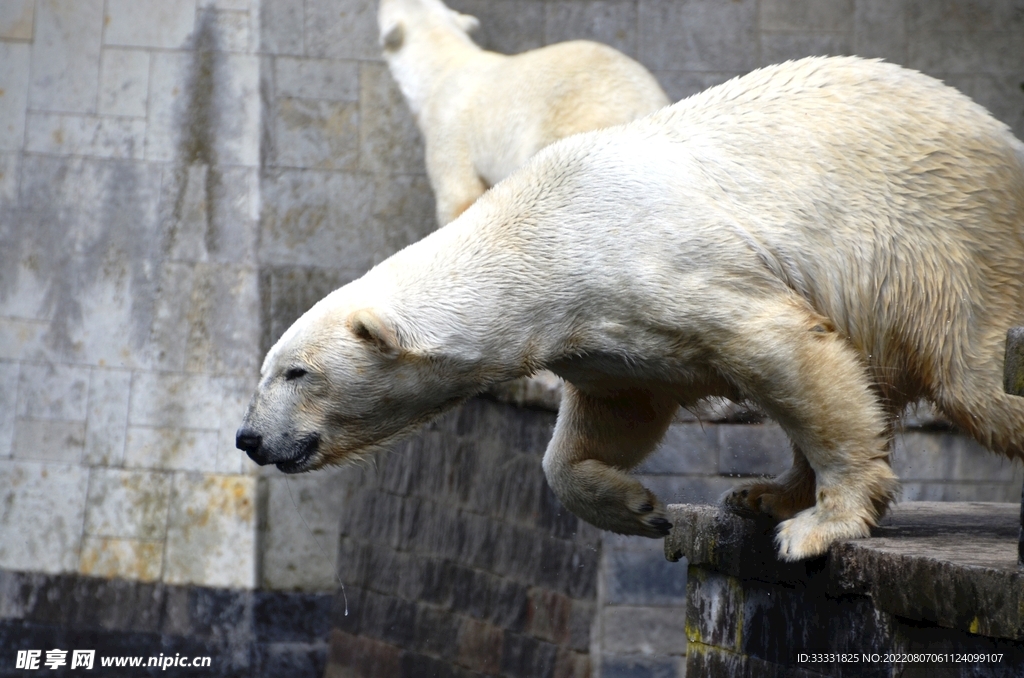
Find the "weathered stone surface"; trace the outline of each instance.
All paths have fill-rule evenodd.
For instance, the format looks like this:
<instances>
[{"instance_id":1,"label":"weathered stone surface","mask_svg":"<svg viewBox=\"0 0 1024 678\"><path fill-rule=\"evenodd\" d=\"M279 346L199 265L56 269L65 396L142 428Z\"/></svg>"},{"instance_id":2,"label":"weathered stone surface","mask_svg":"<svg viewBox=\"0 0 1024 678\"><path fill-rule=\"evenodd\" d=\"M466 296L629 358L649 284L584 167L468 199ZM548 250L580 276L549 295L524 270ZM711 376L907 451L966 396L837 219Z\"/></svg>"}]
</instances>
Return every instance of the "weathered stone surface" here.
<instances>
[{"instance_id":1,"label":"weathered stone surface","mask_svg":"<svg viewBox=\"0 0 1024 678\"><path fill-rule=\"evenodd\" d=\"M1024 397L1024 327L1017 327L1009 330L1007 336L1005 361L1004 366L1004 389L1008 393Z\"/></svg>"},{"instance_id":2,"label":"weathered stone surface","mask_svg":"<svg viewBox=\"0 0 1024 678\"><path fill-rule=\"evenodd\" d=\"M171 485L170 474L159 474L113 469L95 469L91 472L85 517L85 533L90 536L155 540L165 537Z\"/></svg>"},{"instance_id":3,"label":"weathered stone surface","mask_svg":"<svg viewBox=\"0 0 1024 678\"><path fill-rule=\"evenodd\" d=\"M874 532L872 538L834 543L826 557L799 563L781 563L775 557L770 524L742 518L712 506L673 506L669 511L675 527L666 541L666 555L671 559L685 555L691 564L740 578L768 582L816 581L835 595L870 595L877 608L890 614L984 635L1015 639L1024 638L1024 620L1021 615L1024 581L1016 563L1019 506L1012 504L951 504L922 502L899 504Z\"/></svg>"},{"instance_id":4,"label":"weathered stone surface","mask_svg":"<svg viewBox=\"0 0 1024 678\"><path fill-rule=\"evenodd\" d=\"M98 112L103 114L138 117L145 117L147 109L150 58L147 50L106 48L101 53L101 73Z\"/></svg>"},{"instance_id":5,"label":"weathered stone surface","mask_svg":"<svg viewBox=\"0 0 1024 678\"><path fill-rule=\"evenodd\" d=\"M170 259L185 262L218 262L238 267L256 266L256 245L260 198L258 171L254 168L212 166L203 162L192 162L187 165L167 166L164 172L160 204L160 218L166 241L166 250Z\"/></svg>"},{"instance_id":6,"label":"weathered stone surface","mask_svg":"<svg viewBox=\"0 0 1024 678\"><path fill-rule=\"evenodd\" d=\"M633 654L661 656L685 654L686 648L685 616L680 607L656 607L619 605L606 608L602 614L603 635L601 641L602 651L614 654Z\"/></svg>"},{"instance_id":7,"label":"weathered stone surface","mask_svg":"<svg viewBox=\"0 0 1024 678\"><path fill-rule=\"evenodd\" d=\"M0 570L0 643L5 648L94 648L99 656L175 656L209 656L216 661L202 672L217 678L281 678L320 678L326 664L330 595L267 593L203 587L181 587L80 576L27 574ZM178 678L196 676L195 671L170 668L159 673ZM375 678L383 674L370 672L365 675Z\"/></svg>"},{"instance_id":8,"label":"weathered stone surface","mask_svg":"<svg viewBox=\"0 0 1024 678\"><path fill-rule=\"evenodd\" d=\"M39 111L78 113L95 113L99 76L101 36L103 32L103 0L42 0L36 4L34 20L34 38L32 42L32 75L30 97L30 108Z\"/></svg>"},{"instance_id":9,"label":"weathered stone surface","mask_svg":"<svg viewBox=\"0 0 1024 678\"><path fill-rule=\"evenodd\" d=\"M305 4L305 54L313 57L370 60L380 60L380 52L376 22L376 4L370 0L307 0Z\"/></svg>"},{"instance_id":10,"label":"weathered stone surface","mask_svg":"<svg viewBox=\"0 0 1024 678\"><path fill-rule=\"evenodd\" d=\"M57 573L77 570L83 517L88 483L88 469L76 465L0 460L0 505L4 506L4 520L0 522L0 568L46 573Z\"/></svg>"},{"instance_id":11,"label":"weathered stone surface","mask_svg":"<svg viewBox=\"0 0 1024 678\"><path fill-rule=\"evenodd\" d=\"M298 58L290 57L278 57L274 62L274 83L276 96L297 98L355 102L359 101L359 61L350 60Z\"/></svg>"},{"instance_id":12,"label":"weathered stone surface","mask_svg":"<svg viewBox=\"0 0 1024 678\"><path fill-rule=\"evenodd\" d=\"M82 421L86 419L88 388L91 371L87 368L63 365L41 365L37 366L25 365L20 372L18 386L19 395L17 412L19 417L37 419L67 420Z\"/></svg>"},{"instance_id":13,"label":"weathered stone surface","mask_svg":"<svg viewBox=\"0 0 1024 678\"><path fill-rule=\"evenodd\" d=\"M254 478L236 476L181 473L175 475L170 504L163 581L175 584L201 584L227 587L252 588L255 584L255 526L256 483Z\"/></svg>"},{"instance_id":14,"label":"weathered stone surface","mask_svg":"<svg viewBox=\"0 0 1024 678\"><path fill-rule=\"evenodd\" d=\"M144 156L146 121L132 118L30 112L27 119L26 136L26 151L57 155L89 156L103 158L140 159Z\"/></svg>"},{"instance_id":15,"label":"weathered stone surface","mask_svg":"<svg viewBox=\"0 0 1024 678\"><path fill-rule=\"evenodd\" d=\"M944 74L989 73L1009 72L1024 53L1024 41L1019 29L1015 32L988 33L984 41L979 41L975 35L966 32L918 33L909 35L906 66L928 73Z\"/></svg>"},{"instance_id":16,"label":"weathered stone surface","mask_svg":"<svg viewBox=\"0 0 1024 678\"><path fill-rule=\"evenodd\" d=\"M331 469L321 473L289 477L280 473L265 478L267 511L262 564L262 585L273 590L329 591L337 587L340 531L339 518L348 502L349 496L348 485L354 472L350 469ZM377 567L377 577L386 577L386 572ZM410 575L407 569L399 568L396 575L403 571Z\"/></svg>"},{"instance_id":17,"label":"weathered stone surface","mask_svg":"<svg viewBox=\"0 0 1024 678\"><path fill-rule=\"evenodd\" d=\"M152 58L145 159L156 161L202 162L208 164L258 166L260 130L259 59L254 55L208 51L192 52L175 52L153 51ZM213 39L213 24L201 24L198 30Z\"/></svg>"},{"instance_id":18,"label":"weathered stone surface","mask_svg":"<svg viewBox=\"0 0 1024 678\"><path fill-rule=\"evenodd\" d=\"M940 436L919 431L907 431L896 438L891 458L893 469L902 481L923 481L955 478L959 481L988 481L1003 479L1007 482L1019 481L1020 466L1003 456L991 452L971 438L964 435L949 434Z\"/></svg>"},{"instance_id":19,"label":"weathered stone surface","mask_svg":"<svg viewBox=\"0 0 1024 678\"><path fill-rule=\"evenodd\" d=\"M475 16L481 21L481 27L472 37L483 48L505 54L515 54L540 47L551 40L545 41L545 15L546 3L529 0L503 0L496 2L489 0L453 0L449 6L458 11Z\"/></svg>"},{"instance_id":20,"label":"weathered stone surface","mask_svg":"<svg viewBox=\"0 0 1024 678\"><path fill-rule=\"evenodd\" d=\"M646 657L641 655L613 656L604 656L601 662L601 678L685 678L685 664L679 659L660 657ZM716 675L699 673L696 675ZM721 674L725 675L740 675L738 674Z\"/></svg>"},{"instance_id":21,"label":"weathered stone surface","mask_svg":"<svg viewBox=\"0 0 1024 678\"><path fill-rule=\"evenodd\" d=\"M364 175L335 172L283 170L263 176L262 190L264 202L261 224L260 256L263 261L276 265L303 265L338 269L360 275L371 267L376 252L380 252L382 235L376 229L372 218L374 185L372 179Z\"/></svg>"},{"instance_id":22,"label":"weathered stone surface","mask_svg":"<svg viewBox=\"0 0 1024 678\"><path fill-rule=\"evenodd\" d=\"M0 46L0 63L4 63L4 68L0 70L0 86L5 94L0 99L0 151L20 151L24 142L26 113L28 102L30 75L30 45L2 42Z\"/></svg>"},{"instance_id":23,"label":"weathered stone surface","mask_svg":"<svg viewBox=\"0 0 1024 678\"><path fill-rule=\"evenodd\" d=\"M678 423L670 426L657 451L650 456L636 469L637 473L646 475L669 474L704 474L713 475L719 473L720 436L719 425L702 425L698 423Z\"/></svg>"},{"instance_id":24,"label":"weathered stone surface","mask_svg":"<svg viewBox=\"0 0 1024 678\"><path fill-rule=\"evenodd\" d=\"M947 0L937 3L926 0L906 0L905 5L907 28L913 32L959 32L963 31L994 32L1011 31L1024 27L1024 19L1011 3L995 2L970 2L970 0Z\"/></svg>"},{"instance_id":25,"label":"weathered stone surface","mask_svg":"<svg viewBox=\"0 0 1024 678\"><path fill-rule=\"evenodd\" d=\"M162 573L164 541L84 536L82 544L82 551L78 570L81 574L98 577L146 582L158 581Z\"/></svg>"},{"instance_id":26,"label":"weathered stone surface","mask_svg":"<svg viewBox=\"0 0 1024 678\"><path fill-rule=\"evenodd\" d=\"M331 170L353 170L357 168L359 148L359 128L358 105L354 103L328 101L316 99L283 98L277 100L276 115L276 129L274 166Z\"/></svg>"},{"instance_id":27,"label":"weathered stone surface","mask_svg":"<svg viewBox=\"0 0 1024 678\"><path fill-rule=\"evenodd\" d=\"M855 0L763 0L759 5L759 26L760 30L802 32L810 31L839 32L848 30L851 24L855 7Z\"/></svg>"},{"instance_id":28,"label":"weathered stone surface","mask_svg":"<svg viewBox=\"0 0 1024 678\"><path fill-rule=\"evenodd\" d=\"M81 459L85 442L85 423L80 421L42 420L19 418L16 423L13 447L13 457L18 459L48 461L67 463L78 463Z\"/></svg>"},{"instance_id":29,"label":"weathered stone surface","mask_svg":"<svg viewBox=\"0 0 1024 678\"><path fill-rule=\"evenodd\" d=\"M969 482L944 479L930 482L905 482L901 484L902 491L900 497L901 501L910 502L935 501L948 502L1017 502L1020 497L1020 467L1014 464L1004 476L1008 479L1002 482L994 481Z\"/></svg>"},{"instance_id":30,"label":"weathered stone surface","mask_svg":"<svg viewBox=\"0 0 1024 678\"><path fill-rule=\"evenodd\" d=\"M0 459L11 457L15 430L17 399L17 390L19 367L18 363L6 362L0 362L0 384L11 385L6 388L0 388Z\"/></svg>"},{"instance_id":31,"label":"weathered stone surface","mask_svg":"<svg viewBox=\"0 0 1024 678\"><path fill-rule=\"evenodd\" d=\"M185 47L195 28L196 8L194 0L108 0L105 18L104 44L109 45L171 49Z\"/></svg>"},{"instance_id":32,"label":"weathered stone surface","mask_svg":"<svg viewBox=\"0 0 1024 678\"><path fill-rule=\"evenodd\" d=\"M888 0L858 0L854 6L853 49L855 54L868 58L885 58L895 63L901 64L906 62L907 23L906 18L905 3Z\"/></svg>"},{"instance_id":33,"label":"weathered stone surface","mask_svg":"<svg viewBox=\"0 0 1024 678\"><path fill-rule=\"evenodd\" d=\"M792 462L791 446L785 433L776 423L753 425L723 424L716 426L720 436L719 473L723 475L776 475L790 466Z\"/></svg>"},{"instance_id":34,"label":"weathered stone surface","mask_svg":"<svg viewBox=\"0 0 1024 678\"><path fill-rule=\"evenodd\" d=\"M1007 123L1017 138L1024 138L1024 108L1016 104L1013 98L1007 98L1006 93L1020 91L1019 74L1010 72L1006 73L989 73L970 76L972 83L970 88L960 88L975 101L985 107L998 119ZM1020 96L1015 97L1019 100Z\"/></svg>"},{"instance_id":35,"label":"weathered stone surface","mask_svg":"<svg viewBox=\"0 0 1024 678\"><path fill-rule=\"evenodd\" d=\"M7 40L31 40L33 35L34 0L9 0L0 6L0 39Z\"/></svg>"},{"instance_id":36,"label":"weathered stone surface","mask_svg":"<svg viewBox=\"0 0 1024 678\"><path fill-rule=\"evenodd\" d=\"M601 573L604 578L604 605L662 606L667 607L684 605L686 598L686 569L664 559L664 548L655 540L636 540L645 548L625 549L604 547Z\"/></svg>"},{"instance_id":37,"label":"weathered stone surface","mask_svg":"<svg viewBox=\"0 0 1024 678\"><path fill-rule=\"evenodd\" d=\"M304 0L275 0L270 2L260 2L260 48L262 52L273 54L303 55L303 32L305 19Z\"/></svg>"},{"instance_id":38,"label":"weathered stone surface","mask_svg":"<svg viewBox=\"0 0 1024 678\"><path fill-rule=\"evenodd\" d=\"M216 378L203 374L167 374L143 372L135 374L132 381L133 396L130 403L128 423L133 426L161 428L216 429L219 422L211 419L211 413L218 412L223 397Z\"/></svg>"},{"instance_id":39,"label":"weathered stone surface","mask_svg":"<svg viewBox=\"0 0 1024 678\"><path fill-rule=\"evenodd\" d=\"M131 375L130 371L100 369L92 369L90 376L85 444L83 461L89 465L116 466L122 464L127 428L127 423L131 382Z\"/></svg>"},{"instance_id":40,"label":"weathered stone surface","mask_svg":"<svg viewBox=\"0 0 1024 678\"><path fill-rule=\"evenodd\" d=\"M253 52L256 42L254 38L252 18L249 11L240 11L222 10L211 8L200 9L200 25L205 20L210 22L210 37L199 45L221 51L247 54Z\"/></svg>"},{"instance_id":41,"label":"weathered stone surface","mask_svg":"<svg viewBox=\"0 0 1024 678\"><path fill-rule=\"evenodd\" d=\"M670 0L653 0L640 3L638 18L640 38L639 61L652 70L747 71L758 65L757 4L751 0L722 3L711 0L697 0L681 3Z\"/></svg>"},{"instance_id":42,"label":"weathered stone surface","mask_svg":"<svg viewBox=\"0 0 1024 678\"><path fill-rule=\"evenodd\" d=\"M401 675L400 663L402 652L398 647L364 636L353 635L333 628L330 634L330 648L328 664L324 676L328 678L369 678L380 675Z\"/></svg>"},{"instance_id":43,"label":"weathered stone surface","mask_svg":"<svg viewBox=\"0 0 1024 678\"><path fill-rule=\"evenodd\" d=\"M691 503L714 503L727 491L736 486L741 480L723 476L673 475L659 475L649 476L645 475L637 477L640 481L666 503L686 502Z\"/></svg>"},{"instance_id":44,"label":"weathered stone surface","mask_svg":"<svg viewBox=\"0 0 1024 678\"><path fill-rule=\"evenodd\" d=\"M19 227L0 251L0 263L7 273L0 285L7 297L2 304L12 316L47 322L39 350L65 361L97 365L140 367L149 362L146 343L151 327L154 291L153 262L159 260L160 242L155 199L159 192L160 170L142 163L78 158L60 158L29 155L23 160L20 196L24 207ZM54 242L77 242L77 248L53 247Z\"/></svg>"},{"instance_id":45,"label":"weathered stone surface","mask_svg":"<svg viewBox=\"0 0 1024 678\"><path fill-rule=\"evenodd\" d=\"M20 170L21 160L20 155L13 153L0 153L0 215L7 215L16 210L18 197L18 183L20 179ZM4 216L0 216L0 232L5 232ZM16 137L20 144L21 138L21 130Z\"/></svg>"},{"instance_id":46,"label":"weathered stone surface","mask_svg":"<svg viewBox=\"0 0 1024 678\"><path fill-rule=\"evenodd\" d=\"M584 39L593 40L610 46L635 58L637 51L637 7L635 3L600 0L569 0L555 3L545 3L545 39L548 44L571 40Z\"/></svg>"}]
</instances>

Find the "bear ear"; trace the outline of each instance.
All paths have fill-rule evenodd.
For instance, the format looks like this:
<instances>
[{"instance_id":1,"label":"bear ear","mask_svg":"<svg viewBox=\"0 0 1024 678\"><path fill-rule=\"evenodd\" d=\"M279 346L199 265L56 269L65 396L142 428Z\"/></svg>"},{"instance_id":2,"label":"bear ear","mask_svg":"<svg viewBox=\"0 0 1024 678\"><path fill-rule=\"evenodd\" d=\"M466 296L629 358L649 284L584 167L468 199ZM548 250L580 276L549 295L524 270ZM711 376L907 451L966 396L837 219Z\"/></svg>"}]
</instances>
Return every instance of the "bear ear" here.
<instances>
[{"instance_id":1,"label":"bear ear","mask_svg":"<svg viewBox=\"0 0 1024 678\"><path fill-rule=\"evenodd\" d=\"M380 39L380 45L385 51L394 52L401 48L404 42L404 30L403 26L399 21L382 31Z\"/></svg>"},{"instance_id":2,"label":"bear ear","mask_svg":"<svg viewBox=\"0 0 1024 678\"><path fill-rule=\"evenodd\" d=\"M370 344L378 351L384 355L394 357L403 352L396 330L391 324L371 309L361 309L352 313L348 321L348 325L353 334L359 339Z\"/></svg>"},{"instance_id":3,"label":"bear ear","mask_svg":"<svg viewBox=\"0 0 1024 678\"><path fill-rule=\"evenodd\" d=\"M471 34L480 28L480 22L476 17L471 15L453 12L456 24L461 30L467 34Z\"/></svg>"}]
</instances>

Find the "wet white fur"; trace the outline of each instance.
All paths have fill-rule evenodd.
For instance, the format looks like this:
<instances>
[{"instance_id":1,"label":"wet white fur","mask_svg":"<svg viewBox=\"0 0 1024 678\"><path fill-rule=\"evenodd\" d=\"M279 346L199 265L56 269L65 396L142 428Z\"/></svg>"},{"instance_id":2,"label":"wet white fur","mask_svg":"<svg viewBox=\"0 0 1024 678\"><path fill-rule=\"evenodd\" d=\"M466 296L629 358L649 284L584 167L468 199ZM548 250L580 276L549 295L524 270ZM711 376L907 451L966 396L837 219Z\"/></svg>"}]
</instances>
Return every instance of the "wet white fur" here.
<instances>
[{"instance_id":1,"label":"wet white fur","mask_svg":"<svg viewBox=\"0 0 1024 678\"><path fill-rule=\"evenodd\" d=\"M755 71L627 125L568 138L544 150L452 222L324 299L294 324L269 353L246 422L270 438L318 431L324 441L310 467L356 457L495 382L549 367L569 382L543 467L554 490L568 508L597 526L625 533L659 535L664 506L627 472L654 449L678 407L712 395L752 400L780 423L794 443L794 467L777 480L752 483L728 497L729 503L777 517L780 556L795 560L823 553L833 540L864 536L895 496L898 483L888 464L891 423L906 403L923 396L988 447L1019 459L1024 453L1024 400L1002 393L1003 342L1008 326L1024 324L1024 145L980 107L940 82L897 66L852 58L812 58ZM313 382L284 383L281 374L296 363L310 368Z\"/></svg>"}]
</instances>

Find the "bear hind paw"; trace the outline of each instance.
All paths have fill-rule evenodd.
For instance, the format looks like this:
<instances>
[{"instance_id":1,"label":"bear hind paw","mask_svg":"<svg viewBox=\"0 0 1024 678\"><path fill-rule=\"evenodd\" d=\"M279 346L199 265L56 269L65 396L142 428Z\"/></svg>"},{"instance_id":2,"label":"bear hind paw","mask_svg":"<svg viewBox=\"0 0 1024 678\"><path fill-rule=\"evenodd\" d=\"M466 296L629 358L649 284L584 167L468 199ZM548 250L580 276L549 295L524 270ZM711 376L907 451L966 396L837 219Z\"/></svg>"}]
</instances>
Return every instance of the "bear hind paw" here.
<instances>
[{"instance_id":1,"label":"bear hind paw","mask_svg":"<svg viewBox=\"0 0 1024 678\"><path fill-rule=\"evenodd\" d=\"M824 555L833 542L856 538L864 538L870 536L870 523L858 515L828 515L816 507L812 507L781 523L776 530L775 542L778 549L779 558L784 561L797 561Z\"/></svg>"}]
</instances>

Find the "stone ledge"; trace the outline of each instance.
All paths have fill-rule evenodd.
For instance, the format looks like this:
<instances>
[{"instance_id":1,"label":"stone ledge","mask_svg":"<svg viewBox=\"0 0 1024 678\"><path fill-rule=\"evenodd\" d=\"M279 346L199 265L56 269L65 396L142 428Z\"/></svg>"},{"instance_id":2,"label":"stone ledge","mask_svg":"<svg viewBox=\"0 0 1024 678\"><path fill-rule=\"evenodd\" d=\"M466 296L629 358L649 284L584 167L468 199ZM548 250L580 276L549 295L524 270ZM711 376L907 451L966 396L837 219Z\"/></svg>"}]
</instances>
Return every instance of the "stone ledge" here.
<instances>
[{"instance_id":1,"label":"stone ledge","mask_svg":"<svg viewBox=\"0 0 1024 678\"><path fill-rule=\"evenodd\" d=\"M924 502L910 502L897 505L868 539L836 542L824 557L798 563L782 563L776 557L773 542L773 525L769 521L741 517L714 505L671 505L668 512L675 527L665 541L665 551L669 561L686 557L690 565L741 578L796 587L816 588L832 597L852 594L869 596L877 609L901 617L986 636L1024 640L1024 570L1019 570L1016 563L1019 506L1012 504Z\"/></svg>"}]
</instances>

